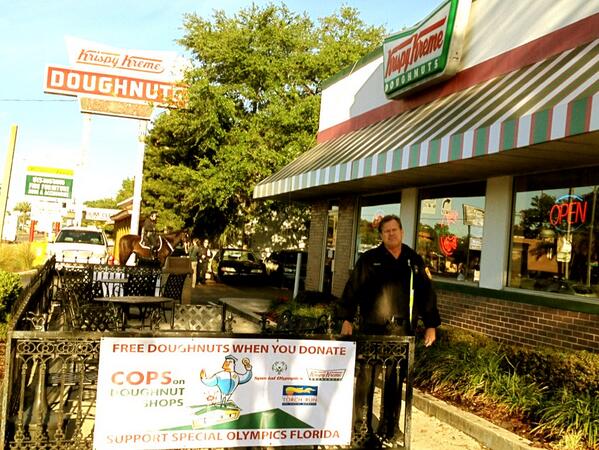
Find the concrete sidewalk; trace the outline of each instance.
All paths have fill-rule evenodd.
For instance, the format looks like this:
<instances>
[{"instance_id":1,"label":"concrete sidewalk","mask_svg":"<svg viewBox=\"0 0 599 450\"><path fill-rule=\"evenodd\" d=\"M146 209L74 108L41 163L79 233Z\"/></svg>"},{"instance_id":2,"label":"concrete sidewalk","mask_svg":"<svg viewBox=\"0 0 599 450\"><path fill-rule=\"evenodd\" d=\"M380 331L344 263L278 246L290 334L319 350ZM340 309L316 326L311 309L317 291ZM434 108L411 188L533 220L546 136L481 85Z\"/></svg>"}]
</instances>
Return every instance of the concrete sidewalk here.
<instances>
[{"instance_id":1,"label":"concrete sidewalk","mask_svg":"<svg viewBox=\"0 0 599 450\"><path fill-rule=\"evenodd\" d=\"M530 442L479 417L415 390L412 417L412 448L416 450L478 450L482 449L503 450L531 450ZM206 284L192 289L192 304L216 302L226 303L228 311L232 313L234 318L233 331L237 333L260 333L261 313L266 311L272 301L283 297L290 298L292 293L288 290L264 286L229 286L208 280Z\"/></svg>"}]
</instances>

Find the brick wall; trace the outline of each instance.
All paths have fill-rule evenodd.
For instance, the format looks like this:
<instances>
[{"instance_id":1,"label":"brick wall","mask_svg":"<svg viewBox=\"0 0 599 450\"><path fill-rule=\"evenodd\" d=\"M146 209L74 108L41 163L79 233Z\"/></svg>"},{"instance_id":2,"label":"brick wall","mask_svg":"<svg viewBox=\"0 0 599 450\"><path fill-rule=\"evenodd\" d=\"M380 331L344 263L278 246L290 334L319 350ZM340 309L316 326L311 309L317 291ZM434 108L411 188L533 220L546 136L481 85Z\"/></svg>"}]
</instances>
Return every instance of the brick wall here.
<instances>
[{"instance_id":1,"label":"brick wall","mask_svg":"<svg viewBox=\"0 0 599 450\"><path fill-rule=\"evenodd\" d=\"M320 284L320 276L324 242L328 217L328 201L320 201L311 204L311 217L308 244L308 250L309 254L307 262L305 284L306 290L319 290Z\"/></svg>"},{"instance_id":2,"label":"brick wall","mask_svg":"<svg viewBox=\"0 0 599 450\"><path fill-rule=\"evenodd\" d=\"M567 311L548 307L526 304L450 291L437 288L439 308L443 323L464 329L481 332L501 342L529 346L549 346L567 349L589 350L595 352L599 351L599 315L588 313Z\"/></svg>"},{"instance_id":3,"label":"brick wall","mask_svg":"<svg viewBox=\"0 0 599 450\"><path fill-rule=\"evenodd\" d=\"M335 271L333 277L332 294L338 297L341 296L350 273L349 269L353 254L354 248L354 226L356 203L356 196L342 198L339 202L339 212L337 228L337 242L335 256Z\"/></svg>"}]
</instances>

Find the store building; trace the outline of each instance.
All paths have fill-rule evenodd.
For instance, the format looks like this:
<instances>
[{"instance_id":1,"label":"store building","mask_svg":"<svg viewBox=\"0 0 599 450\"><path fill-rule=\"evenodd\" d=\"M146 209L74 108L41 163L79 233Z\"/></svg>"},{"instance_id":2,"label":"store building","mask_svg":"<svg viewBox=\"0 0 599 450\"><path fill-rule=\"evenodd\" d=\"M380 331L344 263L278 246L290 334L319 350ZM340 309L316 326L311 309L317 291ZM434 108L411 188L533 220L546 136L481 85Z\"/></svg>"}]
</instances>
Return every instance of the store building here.
<instances>
[{"instance_id":1,"label":"store building","mask_svg":"<svg viewBox=\"0 0 599 450\"><path fill-rule=\"evenodd\" d=\"M396 213L403 219L404 242L418 250L432 270L444 323L479 331L503 341L528 345L540 344L597 351L599 347L599 210L597 203L599 180L599 3L582 0L536 0L531 2L496 0L447 0L416 26L388 37L382 47L326 82L323 88L317 145L255 187L254 197L309 203L312 211L306 288L340 295L358 255L377 243L376 222L381 214Z\"/></svg>"}]
</instances>

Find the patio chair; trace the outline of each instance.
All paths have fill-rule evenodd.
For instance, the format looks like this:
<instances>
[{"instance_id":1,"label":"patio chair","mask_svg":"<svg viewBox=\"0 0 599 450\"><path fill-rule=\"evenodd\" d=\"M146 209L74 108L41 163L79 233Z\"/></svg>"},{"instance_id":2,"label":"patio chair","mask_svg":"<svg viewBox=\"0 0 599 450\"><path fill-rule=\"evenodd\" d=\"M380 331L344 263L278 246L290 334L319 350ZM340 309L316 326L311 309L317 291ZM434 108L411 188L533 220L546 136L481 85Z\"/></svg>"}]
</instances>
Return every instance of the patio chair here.
<instances>
[{"instance_id":1,"label":"patio chair","mask_svg":"<svg viewBox=\"0 0 599 450\"><path fill-rule=\"evenodd\" d=\"M180 304L175 304L171 324L171 328L175 330L188 330L218 332L224 332L226 327L224 305L212 305L204 304L200 305Z\"/></svg>"}]
</instances>

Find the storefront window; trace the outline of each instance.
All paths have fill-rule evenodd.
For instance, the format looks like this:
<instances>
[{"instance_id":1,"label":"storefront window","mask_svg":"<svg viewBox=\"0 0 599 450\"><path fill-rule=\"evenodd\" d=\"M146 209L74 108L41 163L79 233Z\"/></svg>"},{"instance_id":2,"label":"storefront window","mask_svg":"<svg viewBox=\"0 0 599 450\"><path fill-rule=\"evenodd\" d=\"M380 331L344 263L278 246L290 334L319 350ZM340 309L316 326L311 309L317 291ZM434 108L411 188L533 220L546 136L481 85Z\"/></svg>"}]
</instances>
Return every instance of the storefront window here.
<instances>
[{"instance_id":1,"label":"storefront window","mask_svg":"<svg viewBox=\"0 0 599 450\"><path fill-rule=\"evenodd\" d=\"M362 198L357 232L356 253L356 260L364 252L379 245L381 241L378 229L378 225L381 219L386 215L392 214L400 216L400 193L386 195Z\"/></svg>"},{"instance_id":2,"label":"storefront window","mask_svg":"<svg viewBox=\"0 0 599 450\"><path fill-rule=\"evenodd\" d=\"M461 281L471 281L478 282L480 277L480 261L484 220L485 196L485 185L481 183L453 186L421 192L419 225L416 251L422 256L430 270L434 275Z\"/></svg>"},{"instance_id":3,"label":"storefront window","mask_svg":"<svg viewBox=\"0 0 599 450\"><path fill-rule=\"evenodd\" d=\"M599 236L599 211L596 211L599 180L598 168L538 175L532 177L523 177L516 180L514 210L511 243L510 287L591 298L597 298L599 290L598 240Z\"/></svg>"}]
</instances>

